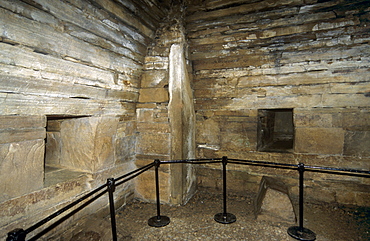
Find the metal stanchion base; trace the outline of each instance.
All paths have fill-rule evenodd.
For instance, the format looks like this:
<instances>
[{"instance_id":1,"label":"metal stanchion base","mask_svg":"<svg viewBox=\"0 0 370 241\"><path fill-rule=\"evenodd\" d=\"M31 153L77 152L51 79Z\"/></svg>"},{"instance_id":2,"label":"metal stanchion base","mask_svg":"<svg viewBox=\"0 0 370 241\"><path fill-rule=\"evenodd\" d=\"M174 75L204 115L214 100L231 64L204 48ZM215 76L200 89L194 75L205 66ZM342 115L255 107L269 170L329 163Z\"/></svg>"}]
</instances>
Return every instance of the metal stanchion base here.
<instances>
[{"instance_id":1,"label":"metal stanchion base","mask_svg":"<svg viewBox=\"0 0 370 241\"><path fill-rule=\"evenodd\" d=\"M223 224L228 224L232 223L236 221L236 216L230 213L219 213L215 215L214 218L215 221Z\"/></svg>"},{"instance_id":2,"label":"metal stanchion base","mask_svg":"<svg viewBox=\"0 0 370 241\"><path fill-rule=\"evenodd\" d=\"M307 241L312 241L316 239L316 234L312 231L309 229L302 227L304 228L302 228L298 226L293 226L289 228L288 229L287 231L290 236L298 240Z\"/></svg>"},{"instance_id":3,"label":"metal stanchion base","mask_svg":"<svg viewBox=\"0 0 370 241\"><path fill-rule=\"evenodd\" d=\"M168 225L170 222L170 218L166 216L155 216L151 218L148 221L148 225L154 227L162 227Z\"/></svg>"}]
</instances>

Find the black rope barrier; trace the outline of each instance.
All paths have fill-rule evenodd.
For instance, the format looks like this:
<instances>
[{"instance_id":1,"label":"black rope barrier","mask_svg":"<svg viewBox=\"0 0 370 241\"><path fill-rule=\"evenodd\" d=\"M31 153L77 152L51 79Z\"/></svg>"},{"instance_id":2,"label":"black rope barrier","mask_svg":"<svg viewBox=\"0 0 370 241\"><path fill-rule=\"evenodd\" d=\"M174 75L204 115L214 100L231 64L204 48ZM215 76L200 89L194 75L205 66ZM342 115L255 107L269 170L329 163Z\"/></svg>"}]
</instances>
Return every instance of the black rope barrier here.
<instances>
[{"instance_id":1,"label":"black rope barrier","mask_svg":"<svg viewBox=\"0 0 370 241\"><path fill-rule=\"evenodd\" d=\"M38 222L24 231L27 234L31 232L45 224L58 216L72 208L83 201L97 193L106 187L106 183L105 185L103 185L90 192L82 197L71 203L65 207L59 210L42 220ZM97 196L100 196L106 193L107 192L106 190Z\"/></svg>"},{"instance_id":2,"label":"black rope barrier","mask_svg":"<svg viewBox=\"0 0 370 241\"><path fill-rule=\"evenodd\" d=\"M58 220L30 239L29 241L36 240L96 200L103 195L108 192L110 213L112 230L112 240L117 241L117 237L114 202L114 192L116 187L140 175L154 166L155 170L156 201L157 205L157 215L148 220L149 225L155 227L162 227L170 224L170 218L166 216L162 216L160 212L160 203L159 170L160 164L174 164L178 163L187 164L203 164L222 163L223 195L223 212L215 215L214 220L220 223L226 224L236 222L236 216L227 212L227 200L226 189L227 185L226 172L227 163L234 164L256 166L281 169L297 170L299 174L299 226L290 227L287 232L292 237L296 239L310 241L316 239L316 234L310 230L304 227L303 223L304 189L304 173L305 171L339 175L354 176L366 178L370 178L370 171L351 169L316 166L306 166L302 163L296 164L292 164L272 162L235 159L229 159L225 156L221 158L173 160L161 161L157 159L155 161L128 173L117 178L108 178L107 183L97 188L63 208L43 219L25 230L21 229L14 229L8 233L7 241L26 241L26 235L40 227L65 212L91 197L91 198Z\"/></svg>"},{"instance_id":3,"label":"black rope barrier","mask_svg":"<svg viewBox=\"0 0 370 241\"><path fill-rule=\"evenodd\" d=\"M161 161L155 160L159 163L167 164L174 163L203 164L218 163L222 160L223 196L223 213L218 213L214 216L214 220L223 224L228 224L236 221L235 214L227 213L226 180L226 167L227 163L244 165L257 166L272 168L294 170L298 170L299 176L299 226L293 226L288 228L287 233L292 237L298 240L307 241L311 241L316 240L316 234L309 229L304 227L304 176L304 171L325 173L329 174L342 175L370 178L370 171L351 169L327 167L315 166L306 166L302 163L296 164L292 164L273 162L259 161L236 159L228 159L226 156L221 159L200 159L178 160ZM157 198L157 210L159 210L158 204L159 202L159 192ZM154 217L150 219L156 218Z\"/></svg>"},{"instance_id":4,"label":"black rope barrier","mask_svg":"<svg viewBox=\"0 0 370 241\"><path fill-rule=\"evenodd\" d=\"M205 164L218 163L222 162L222 158L213 158L211 159L192 159L176 160L172 160L160 161L161 164L167 164L180 163L197 164Z\"/></svg>"},{"instance_id":5,"label":"black rope barrier","mask_svg":"<svg viewBox=\"0 0 370 241\"><path fill-rule=\"evenodd\" d=\"M109 200L109 205L111 221L112 231L112 240L117 241L116 222L115 217L114 198L113 194L116 187L132 179L151 168L155 165L154 162L149 164L126 174L115 179L113 178L108 178L107 183L91 191L75 201L38 222L25 230L21 229L15 229L9 232L6 241L25 241L28 234L44 225L50 221L84 201L89 198L93 197L64 216L40 232L34 235L29 241L33 241L38 239L47 233L78 212L108 192ZM117 183L116 181L123 179L123 180ZM94 197L91 196L95 195Z\"/></svg>"},{"instance_id":6,"label":"black rope barrier","mask_svg":"<svg viewBox=\"0 0 370 241\"><path fill-rule=\"evenodd\" d=\"M107 191L106 190L100 193L96 196L82 204L82 205L78 207L49 226L43 230L39 233L32 237L29 241L33 241L37 240L50 231L72 216L90 204L100 197L104 195Z\"/></svg>"},{"instance_id":7,"label":"black rope barrier","mask_svg":"<svg viewBox=\"0 0 370 241\"><path fill-rule=\"evenodd\" d=\"M135 170L130 172L115 179L116 182L129 176L133 175L137 173L141 173L140 174L153 167L155 164L156 163L152 162L148 164ZM121 182L119 182L115 185L117 186L127 181L132 179L138 175L136 175L131 177L130 177Z\"/></svg>"}]
</instances>

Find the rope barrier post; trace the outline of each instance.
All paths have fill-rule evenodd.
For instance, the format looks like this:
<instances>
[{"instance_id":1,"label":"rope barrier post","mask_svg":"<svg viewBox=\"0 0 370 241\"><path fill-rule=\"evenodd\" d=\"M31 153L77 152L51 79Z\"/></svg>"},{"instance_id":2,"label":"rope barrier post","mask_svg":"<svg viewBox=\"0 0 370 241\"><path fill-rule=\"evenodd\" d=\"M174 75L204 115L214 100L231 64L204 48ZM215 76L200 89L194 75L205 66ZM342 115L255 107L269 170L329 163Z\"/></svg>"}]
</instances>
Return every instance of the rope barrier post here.
<instances>
[{"instance_id":1,"label":"rope barrier post","mask_svg":"<svg viewBox=\"0 0 370 241\"><path fill-rule=\"evenodd\" d=\"M303 199L304 193L304 174L305 168L303 163L298 164L299 180L299 226L293 226L289 228L288 229L288 234L292 237L298 240L307 241L312 241L316 239L316 235L314 232L309 229L303 227L303 219L304 221L303 214L303 209L304 203Z\"/></svg>"},{"instance_id":2,"label":"rope barrier post","mask_svg":"<svg viewBox=\"0 0 370 241\"><path fill-rule=\"evenodd\" d=\"M113 241L117 241L116 221L115 215L114 198L113 194L115 190L115 179L113 178L108 178L107 181L107 185L109 197L110 214L112 233L112 239Z\"/></svg>"},{"instance_id":3,"label":"rope barrier post","mask_svg":"<svg viewBox=\"0 0 370 241\"><path fill-rule=\"evenodd\" d=\"M223 213L219 213L214 216L214 220L220 223L224 224L228 224L232 223L236 221L236 216L230 213L227 213L227 206L226 199L227 201L226 192L226 187L227 189L226 180L226 167L228 160L226 156L222 156L223 174Z\"/></svg>"},{"instance_id":4,"label":"rope barrier post","mask_svg":"<svg viewBox=\"0 0 370 241\"><path fill-rule=\"evenodd\" d=\"M25 230L21 229L15 229L8 233L8 235L6 241L25 241L26 235L26 234Z\"/></svg>"},{"instance_id":5,"label":"rope barrier post","mask_svg":"<svg viewBox=\"0 0 370 241\"><path fill-rule=\"evenodd\" d=\"M170 222L170 218L166 216L161 216L160 211L160 205L159 186L159 178L158 169L160 165L160 160L156 159L155 162L155 177L156 191L157 209L157 216L155 216L149 219L148 221L148 225L154 227L162 227L168 225Z\"/></svg>"}]
</instances>

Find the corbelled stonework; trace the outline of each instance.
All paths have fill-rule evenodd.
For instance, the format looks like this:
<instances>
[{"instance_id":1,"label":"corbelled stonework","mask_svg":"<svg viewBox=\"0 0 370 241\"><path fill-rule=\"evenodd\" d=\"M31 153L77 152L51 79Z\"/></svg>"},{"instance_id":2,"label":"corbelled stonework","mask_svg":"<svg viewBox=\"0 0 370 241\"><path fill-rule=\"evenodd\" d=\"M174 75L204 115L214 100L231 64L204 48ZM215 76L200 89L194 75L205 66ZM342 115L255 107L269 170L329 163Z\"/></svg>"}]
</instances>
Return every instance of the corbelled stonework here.
<instances>
[{"instance_id":1,"label":"corbelled stonework","mask_svg":"<svg viewBox=\"0 0 370 241\"><path fill-rule=\"evenodd\" d=\"M370 64L369 38L370 6L368 0L286 0L282 1L270 0L131 0L9 1L0 1L0 229L6 231L0 234L3 241L7 232L15 228L28 227L51 213L57 208L63 207L85 193L105 183L107 178L121 175L159 159L218 158L225 156L242 159L336 167L370 170L370 96L369 69ZM197 185L219 189L222 185L221 165L166 165L160 165L161 200L165 203L184 204L195 191ZM370 181L364 178L331 175L319 173L306 173L305 194L307 198L321 201L370 206ZM241 193L248 191L256 192L262 176L277 177L285 183L292 197L297 196L297 171L268 169L260 167L228 165L228 190ZM154 172L151 170L116 190L116 200L119 206L134 197L154 201ZM259 144L278 139L271 138L261 141L261 130L274 134L285 129L290 129L278 137L294 142L289 148L265 151ZM106 200L99 200L96 205L84 210L76 219L107 206ZM279 119L280 112L288 113L290 125L281 127L287 119ZM268 129L260 129L263 122Z\"/></svg>"},{"instance_id":2,"label":"corbelled stonework","mask_svg":"<svg viewBox=\"0 0 370 241\"><path fill-rule=\"evenodd\" d=\"M196 137L198 157L214 157L227 156L235 158L294 163L302 162L313 165L369 169L369 102L370 85L368 80L369 54L369 4L365 1L303 1L299 0L277 1L199 1L193 0L187 9L186 25L189 49L194 71L194 82L195 110L197 114L197 133ZM278 153L262 152L257 150L257 141L258 109L293 109L294 147L290 153ZM339 201L352 204L369 205L369 193L365 190L369 180L348 178L356 188L338 185L336 176L314 174L315 183L306 182L308 196L313 198L330 202ZM262 174L296 177L297 173L278 172L259 168L243 167L234 167L229 164L229 169L236 169L245 175L235 175L235 183L241 183L244 187L229 187L239 191L248 189L254 190ZM211 172L207 181L204 175L207 170L201 169L201 185L217 187L219 180L215 180ZM296 181L288 178L294 195ZM252 187L250 181L257 177ZM315 195L318 191L323 195Z\"/></svg>"},{"instance_id":3,"label":"corbelled stonework","mask_svg":"<svg viewBox=\"0 0 370 241\"><path fill-rule=\"evenodd\" d=\"M139 99L140 79L143 69L148 47L154 39L156 31L169 9L168 1L147 0L139 1L84 0L58 1L35 0L37 1L0 1L0 170L0 230L0 239L4 241L8 231L17 228L27 228L89 191L105 183L107 178L120 176L136 168L135 164L136 128L136 103ZM133 198L135 191L134 182L127 182L115 191L118 206ZM73 220L106 207L107 199L100 199L76 216ZM69 225L72 220L64 225Z\"/></svg>"}]
</instances>

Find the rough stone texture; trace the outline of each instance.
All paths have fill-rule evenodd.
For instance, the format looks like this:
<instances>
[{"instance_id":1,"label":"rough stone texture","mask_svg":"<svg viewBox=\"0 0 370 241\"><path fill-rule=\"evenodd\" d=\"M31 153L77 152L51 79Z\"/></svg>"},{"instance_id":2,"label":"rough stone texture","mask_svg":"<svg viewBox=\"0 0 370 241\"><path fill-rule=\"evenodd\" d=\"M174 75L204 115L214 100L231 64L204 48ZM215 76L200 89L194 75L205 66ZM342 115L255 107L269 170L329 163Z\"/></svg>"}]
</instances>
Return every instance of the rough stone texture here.
<instances>
[{"instance_id":1,"label":"rough stone texture","mask_svg":"<svg viewBox=\"0 0 370 241\"><path fill-rule=\"evenodd\" d=\"M236 158L296 164L302 162L312 165L365 169L369 170L370 157L368 149L369 115L369 5L367 0L345 1L286 0L282 1L267 0L257 1L233 0L195 0L183 1L189 5L169 14L169 0L141 0L51 1L40 0L36 1L0 1L0 54L0 113L5 119L12 115L27 115L31 122L23 127L0 127L0 142L3 153L8 153L9 145L45 139L46 118L68 118L87 116L94 118L118 118L109 126L93 132L99 125L95 122L80 129L88 131L85 137L78 130L71 134L79 134L87 143L83 152L75 151L80 161L77 167L70 163L63 163L72 167L94 172L88 186L74 180L52 184L53 188L70 186L76 189L55 197L49 186L21 196L0 203L3 214L1 228L16 228L20 222L26 226L37 217L44 217L51 213L51 208L63 206L77 195L102 182L117 171L132 170L137 150L137 165L141 166L156 158L173 159L171 136L174 132L169 111L169 86L170 48L172 44L182 42L187 49L184 53L194 92L194 101L189 98L187 103L194 102L197 132L195 156L209 158L227 156ZM258 109L293 108L296 133L294 153L269 153L256 151L257 137ZM307 198L369 206L369 181L360 178L331 176L321 173L307 176L306 189ZM261 175L282 176L294 195L297 193L297 172L256 167L230 165L228 172L240 190L245 187L256 190ZM217 165L198 166L203 169L199 184L220 187L220 180L212 175ZM170 178L180 173L190 173L191 169L168 166L161 171ZM58 135L54 132L55 143L54 150L58 150ZM129 185L122 193L132 193L133 187ZM5 126L13 121L1 119L0 124ZM25 202L33 204L24 211ZM46 206L43 211L33 212L42 206ZM19 152L27 153L30 146ZM185 31L179 31L179 26L185 27ZM52 130L47 130L50 140ZM7 177L1 173L1 181Z\"/></svg>"},{"instance_id":2,"label":"rough stone texture","mask_svg":"<svg viewBox=\"0 0 370 241\"><path fill-rule=\"evenodd\" d=\"M260 186L254 202L254 210L257 220L268 220L274 222L287 222L293 225L295 224L297 220L295 212L291 198L289 194L289 190L287 186L282 182L274 178L264 176L261 180Z\"/></svg>"},{"instance_id":3,"label":"rough stone texture","mask_svg":"<svg viewBox=\"0 0 370 241\"><path fill-rule=\"evenodd\" d=\"M9 199L17 197L42 188L43 187L44 173L44 139L46 136L46 132L45 128L46 124L46 119L42 116L0 116L0 154L1 158L0 169L0 191L1 189L0 203Z\"/></svg>"},{"instance_id":4,"label":"rough stone texture","mask_svg":"<svg viewBox=\"0 0 370 241\"><path fill-rule=\"evenodd\" d=\"M139 166L149 162L150 158L179 159L187 159L195 157L195 117L192 91L190 82L191 80L189 73L190 71L187 60L187 48L182 16L184 11L181 5L174 5L166 21L157 32L156 41L151 47L145 59L145 68L142 77L142 88L140 91L139 103L137 111L138 127L137 152L140 156L136 159ZM170 164L166 169L168 173L169 190L170 196L167 200L173 204L181 204L187 201L194 193L196 181L192 165L174 165ZM141 196L149 200L153 198L153 194L138 191ZM138 185L138 190L143 190L142 186L147 184L142 180Z\"/></svg>"},{"instance_id":5,"label":"rough stone texture","mask_svg":"<svg viewBox=\"0 0 370 241\"><path fill-rule=\"evenodd\" d=\"M345 133L344 147L343 151L344 155L364 157L370 156L370 148L366 148L370 146L370 131L349 131Z\"/></svg>"},{"instance_id":6,"label":"rough stone texture","mask_svg":"<svg viewBox=\"0 0 370 241\"><path fill-rule=\"evenodd\" d=\"M66 120L61 123L61 138L62 146L60 162L61 165L69 168L91 172L94 172L114 166L115 158L115 148L116 134L118 121L118 117L88 117L86 118L79 118Z\"/></svg>"},{"instance_id":7,"label":"rough stone texture","mask_svg":"<svg viewBox=\"0 0 370 241\"><path fill-rule=\"evenodd\" d=\"M169 99L168 94L168 90L163 88L151 88L143 89L144 88L140 89L140 93L139 102L168 102Z\"/></svg>"},{"instance_id":8,"label":"rough stone texture","mask_svg":"<svg viewBox=\"0 0 370 241\"><path fill-rule=\"evenodd\" d=\"M168 144L170 140L170 138L169 134L165 134L160 133L156 134L142 134L138 137L137 152L138 154L165 155L169 155L170 153L170 147Z\"/></svg>"},{"instance_id":9,"label":"rough stone texture","mask_svg":"<svg viewBox=\"0 0 370 241\"><path fill-rule=\"evenodd\" d=\"M6 200L26 194L33 191L41 189L43 187L44 177L44 140L34 140L32 141L28 141L4 144L0 144L0 157L1 161L0 168L0 176L2 177L0 187L1 192L0 203ZM28 181L32 179L32 182Z\"/></svg>"},{"instance_id":10,"label":"rough stone texture","mask_svg":"<svg viewBox=\"0 0 370 241\"><path fill-rule=\"evenodd\" d=\"M47 132L45 147L45 165L59 166L61 165L60 161L61 155L61 148L62 150L61 143L61 137L60 132Z\"/></svg>"},{"instance_id":11,"label":"rough stone texture","mask_svg":"<svg viewBox=\"0 0 370 241\"><path fill-rule=\"evenodd\" d=\"M29 140L44 139L46 134L45 128L46 124L45 118L42 116L0 116L0 132L0 144L12 143L21 142Z\"/></svg>"},{"instance_id":12,"label":"rough stone texture","mask_svg":"<svg viewBox=\"0 0 370 241\"><path fill-rule=\"evenodd\" d=\"M155 201L156 199L156 192L155 175L154 171L148 171L141 175L136 179L136 192L139 197L144 200L151 201ZM159 177L160 196L161 202L165 203L169 203L170 201L170 185L169 181L171 180L168 173L160 172Z\"/></svg>"},{"instance_id":13,"label":"rough stone texture","mask_svg":"<svg viewBox=\"0 0 370 241\"><path fill-rule=\"evenodd\" d=\"M207 1L192 1L187 11L186 25L190 54L194 69L193 82L197 128L196 144L198 157L207 158L226 156L236 158L297 164L303 162L312 165L369 169L368 155L369 107L369 83L368 78L369 54L367 40L369 13L366 1L355 2L315 1L306 2L298 1L261 1L257 2L233 1ZM278 109L280 108L293 108L295 133L294 148L291 156L281 153L271 154L257 151L257 109ZM335 196L347 189L337 183L323 184L332 177L322 174L315 176L315 181L321 181L322 197L314 193L321 188L315 185L312 191L308 191L308 196L329 201L340 201ZM262 175L268 173L280 176L287 173L283 172L245 166L237 169L247 174ZM351 186L353 193L351 198L340 200L355 204L356 194L365 195L366 191L359 192ZM201 179L203 184L217 186L210 173L208 182L204 175ZM229 119L231 111L239 112L239 118ZM347 177L341 177L357 184L363 182ZM297 175L287 174L292 179Z\"/></svg>"},{"instance_id":14,"label":"rough stone texture","mask_svg":"<svg viewBox=\"0 0 370 241\"><path fill-rule=\"evenodd\" d=\"M297 128L295 132L295 152L302 153L330 154L342 154L343 150L344 138L344 133L343 129L339 128Z\"/></svg>"},{"instance_id":15,"label":"rough stone texture","mask_svg":"<svg viewBox=\"0 0 370 241\"><path fill-rule=\"evenodd\" d=\"M93 1L41 1L0 1L0 8L0 73L0 148L2 157L0 175L1 190L0 207L1 218L0 229L5 231L0 234L0 240L5 240L6 232L16 228L26 228L31 225L74 200L76 196L106 182L106 178L120 175L134 168L136 133L136 103L139 97L140 78L148 48L153 40L162 18L166 17L170 2L153 0L123 1L101 0ZM133 193L133 184L118 193L121 198ZM89 178L81 178L81 170L93 173ZM96 212L92 206L82 212ZM43 143L46 137L46 154ZM90 118L76 119L81 116ZM77 215L73 218L78 219L81 215ZM61 123L61 127L55 128Z\"/></svg>"}]
</instances>

